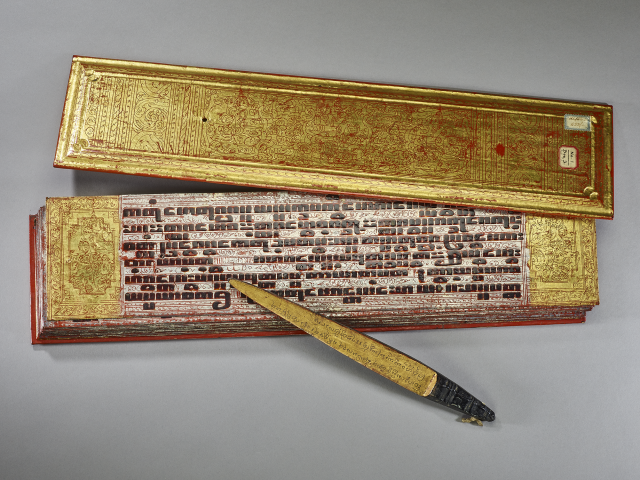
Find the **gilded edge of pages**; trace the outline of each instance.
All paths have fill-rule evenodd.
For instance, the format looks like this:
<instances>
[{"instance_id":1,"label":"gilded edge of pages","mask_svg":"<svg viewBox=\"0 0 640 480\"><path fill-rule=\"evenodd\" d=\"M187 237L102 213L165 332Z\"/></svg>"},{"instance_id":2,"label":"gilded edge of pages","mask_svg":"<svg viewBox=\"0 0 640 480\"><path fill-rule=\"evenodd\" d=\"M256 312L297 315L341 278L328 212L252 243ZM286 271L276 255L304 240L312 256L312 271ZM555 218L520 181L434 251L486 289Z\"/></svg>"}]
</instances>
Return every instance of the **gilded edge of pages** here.
<instances>
[{"instance_id":1,"label":"gilded edge of pages","mask_svg":"<svg viewBox=\"0 0 640 480\"><path fill-rule=\"evenodd\" d=\"M46 261L46 292L48 317L53 320L76 318L116 318L122 316L122 295L121 290L122 260L119 253L122 231L120 197L114 196L88 197L48 198L46 208L46 244L42 248ZM529 251L528 265L529 305L542 307L598 305L597 249L595 223L594 219L526 215L526 244ZM77 309L80 304L83 308L80 317Z\"/></svg>"},{"instance_id":2,"label":"gilded edge of pages","mask_svg":"<svg viewBox=\"0 0 640 480\"><path fill-rule=\"evenodd\" d=\"M329 80L80 57L74 56L54 164L59 167L328 193L340 192L362 196L405 199L490 208L503 208L540 214L600 218L613 218L613 166L612 107L608 105Z\"/></svg>"}]
</instances>

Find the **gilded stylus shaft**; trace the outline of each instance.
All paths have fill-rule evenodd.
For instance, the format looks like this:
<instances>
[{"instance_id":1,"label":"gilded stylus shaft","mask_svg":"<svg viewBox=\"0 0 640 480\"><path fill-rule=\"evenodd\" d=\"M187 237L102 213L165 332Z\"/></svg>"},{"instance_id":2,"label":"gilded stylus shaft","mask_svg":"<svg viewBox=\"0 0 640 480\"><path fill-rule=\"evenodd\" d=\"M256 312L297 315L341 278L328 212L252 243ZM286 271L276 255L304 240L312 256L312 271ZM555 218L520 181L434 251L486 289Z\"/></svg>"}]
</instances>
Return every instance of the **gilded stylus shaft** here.
<instances>
[{"instance_id":1,"label":"gilded stylus shaft","mask_svg":"<svg viewBox=\"0 0 640 480\"><path fill-rule=\"evenodd\" d=\"M492 410L456 384L424 364L385 344L287 300L279 297L259 288L232 278L230 284L249 298L331 347L380 375L417 394L482 421L493 421L495 416Z\"/></svg>"}]
</instances>

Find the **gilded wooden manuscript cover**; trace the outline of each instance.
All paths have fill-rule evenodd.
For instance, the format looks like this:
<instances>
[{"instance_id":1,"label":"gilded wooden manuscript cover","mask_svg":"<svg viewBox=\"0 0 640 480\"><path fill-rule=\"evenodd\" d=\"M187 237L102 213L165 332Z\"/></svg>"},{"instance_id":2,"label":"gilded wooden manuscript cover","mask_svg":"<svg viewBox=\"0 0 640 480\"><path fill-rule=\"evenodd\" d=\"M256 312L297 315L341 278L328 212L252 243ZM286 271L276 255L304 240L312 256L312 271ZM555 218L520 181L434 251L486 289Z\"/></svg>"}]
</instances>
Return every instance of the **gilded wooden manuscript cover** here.
<instances>
[{"instance_id":1,"label":"gilded wooden manuscript cover","mask_svg":"<svg viewBox=\"0 0 640 480\"><path fill-rule=\"evenodd\" d=\"M612 108L604 105L339 81L74 57L54 166L62 167L321 192L342 192L382 198L399 198L562 215L607 218L613 217L613 173Z\"/></svg>"}]
</instances>

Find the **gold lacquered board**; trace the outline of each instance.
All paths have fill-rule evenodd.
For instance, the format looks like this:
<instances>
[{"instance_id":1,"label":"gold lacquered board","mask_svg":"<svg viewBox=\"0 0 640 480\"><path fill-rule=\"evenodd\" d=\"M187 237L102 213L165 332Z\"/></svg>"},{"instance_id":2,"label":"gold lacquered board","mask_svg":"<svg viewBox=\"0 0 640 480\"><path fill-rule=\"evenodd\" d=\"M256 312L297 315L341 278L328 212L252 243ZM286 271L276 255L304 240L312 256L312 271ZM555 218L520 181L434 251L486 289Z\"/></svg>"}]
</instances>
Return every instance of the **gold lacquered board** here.
<instances>
[{"instance_id":1,"label":"gold lacquered board","mask_svg":"<svg viewBox=\"0 0 640 480\"><path fill-rule=\"evenodd\" d=\"M613 217L613 170L612 107L605 105L307 78L75 57L72 66L54 166L60 167L320 192L342 192L373 197L410 199L549 214L601 218Z\"/></svg>"}]
</instances>

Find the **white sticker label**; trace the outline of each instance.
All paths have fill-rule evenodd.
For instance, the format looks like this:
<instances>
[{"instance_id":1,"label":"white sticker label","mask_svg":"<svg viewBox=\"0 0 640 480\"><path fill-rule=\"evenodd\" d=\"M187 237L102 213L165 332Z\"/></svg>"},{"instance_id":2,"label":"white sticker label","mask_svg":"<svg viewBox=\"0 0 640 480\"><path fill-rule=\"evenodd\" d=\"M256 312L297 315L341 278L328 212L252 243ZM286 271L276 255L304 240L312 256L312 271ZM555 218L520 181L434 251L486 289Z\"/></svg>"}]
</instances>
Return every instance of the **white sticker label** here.
<instances>
[{"instance_id":1,"label":"white sticker label","mask_svg":"<svg viewBox=\"0 0 640 480\"><path fill-rule=\"evenodd\" d=\"M577 168L578 164L578 151L575 147L571 146L561 146L559 150L559 164L561 168L568 169L573 169Z\"/></svg>"},{"instance_id":2,"label":"white sticker label","mask_svg":"<svg viewBox=\"0 0 640 480\"><path fill-rule=\"evenodd\" d=\"M566 130L589 131L591 130L591 120L589 116L578 115L566 114L564 117L564 127Z\"/></svg>"}]
</instances>

